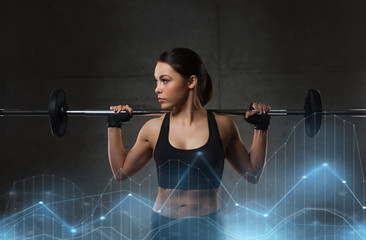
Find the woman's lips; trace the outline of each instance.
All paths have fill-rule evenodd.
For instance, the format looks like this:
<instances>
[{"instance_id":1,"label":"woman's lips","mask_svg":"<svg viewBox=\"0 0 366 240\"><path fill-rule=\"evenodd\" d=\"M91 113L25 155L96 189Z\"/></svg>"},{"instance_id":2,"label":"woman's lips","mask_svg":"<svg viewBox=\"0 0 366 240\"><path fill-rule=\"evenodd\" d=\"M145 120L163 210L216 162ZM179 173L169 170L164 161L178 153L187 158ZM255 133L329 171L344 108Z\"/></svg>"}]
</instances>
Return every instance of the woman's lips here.
<instances>
[{"instance_id":1,"label":"woman's lips","mask_svg":"<svg viewBox=\"0 0 366 240\"><path fill-rule=\"evenodd\" d=\"M159 102L161 103L167 100L163 98L158 98Z\"/></svg>"}]
</instances>

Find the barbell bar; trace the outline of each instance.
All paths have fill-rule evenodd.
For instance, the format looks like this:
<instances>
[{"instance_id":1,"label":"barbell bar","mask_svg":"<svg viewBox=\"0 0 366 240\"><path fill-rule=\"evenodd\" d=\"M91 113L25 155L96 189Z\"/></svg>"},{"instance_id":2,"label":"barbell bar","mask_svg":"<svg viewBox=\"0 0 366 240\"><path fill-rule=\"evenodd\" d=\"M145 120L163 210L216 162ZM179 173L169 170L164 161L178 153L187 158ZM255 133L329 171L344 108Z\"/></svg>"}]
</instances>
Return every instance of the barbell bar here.
<instances>
[{"instance_id":1,"label":"barbell bar","mask_svg":"<svg viewBox=\"0 0 366 240\"><path fill-rule=\"evenodd\" d=\"M0 117L7 116L49 116L50 112L46 110L28 110L6 109L0 109ZM92 116L107 116L111 114L115 114L115 112L111 110L66 110L66 114L69 116L80 116L78 117L87 116L85 117ZM148 116L161 115L170 112L167 110L145 109L147 110L133 110L133 115L142 116ZM267 115L274 116L300 115L304 115L304 110L270 110ZM227 109L209 109L212 111L216 112L216 113L225 115L232 116L244 115L249 110ZM126 111L122 111L119 113L126 113Z\"/></svg>"},{"instance_id":2,"label":"barbell bar","mask_svg":"<svg viewBox=\"0 0 366 240\"><path fill-rule=\"evenodd\" d=\"M69 110L67 104L65 91L61 89L57 89L52 91L49 102L49 110L29 110L7 109L0 109L0 117L9 116L49 116L50 120L51 131L54 136L63 136L66 132L68 121L68 116L77 116L81 117L98 116L107 116L111 114L118 114L111 110ZM349 115L353 117L366 117L366 109L341 109L325 110L323 111L320 91L316 89L310 89L308 92L305 100L304 109L280 110L270 110L267 115L274 116L303 115L305 118L305 126L308 137L315 137L319 133L322 120L322 115L328 114L343 115ZM143 110L133 110L133 116L158 116L168 112L167 110L145 109ZM223 114L229 116L243 116L249 110L227 109L210 109L219 114ZM119 114L124 114L127 112L123 111Z\"/></svg>"},{"instance_id":3,"label":"barbell bar","mask_svg":"<svg viewBox=\"0 0 366 240\"><path fill-rule=\"evenodd\" d=\"M49 110L28 110L6 109L0 109L0 117L9 116L49 116ZM325 115L349 115L352 117L366 117L366 109L329 109L324 111L320 114ZM88 117L91 116L106 116L110 114L115 114L115 112L110 110L67 110L66 114L70 116ZM270 110L267 115L274 116L302 115L304 115L304 110L298 109L292 109L288 110ZM152 116L156 115L159 116L170 111L167 110L144 109L146 110L133 110L133 115L142 116ZM243 115L250 110L226 109L209 109L216 113L225 115L230 116L236 116ZM120 113L125 113L125 111L121 111Z\"/></svg>"}]
</instances>

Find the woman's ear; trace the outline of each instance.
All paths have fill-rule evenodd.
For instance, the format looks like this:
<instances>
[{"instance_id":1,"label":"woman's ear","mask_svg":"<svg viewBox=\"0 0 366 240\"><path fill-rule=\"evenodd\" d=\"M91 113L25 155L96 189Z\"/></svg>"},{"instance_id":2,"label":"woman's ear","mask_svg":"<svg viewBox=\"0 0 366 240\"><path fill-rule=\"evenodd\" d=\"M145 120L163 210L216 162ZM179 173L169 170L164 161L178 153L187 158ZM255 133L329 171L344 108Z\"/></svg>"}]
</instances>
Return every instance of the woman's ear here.
<instances>
[{"instance_id":1,"label":"woman's ear","mask_svg":"<svg viewBox=\"0 0 366 240\"><path fill-rule=\"evenodd\" d=\"M187 84L189 89L194 89L197 84L197 82L198 80L196 75L191 75L187 82Z\"/></svg>"}]
</instances>

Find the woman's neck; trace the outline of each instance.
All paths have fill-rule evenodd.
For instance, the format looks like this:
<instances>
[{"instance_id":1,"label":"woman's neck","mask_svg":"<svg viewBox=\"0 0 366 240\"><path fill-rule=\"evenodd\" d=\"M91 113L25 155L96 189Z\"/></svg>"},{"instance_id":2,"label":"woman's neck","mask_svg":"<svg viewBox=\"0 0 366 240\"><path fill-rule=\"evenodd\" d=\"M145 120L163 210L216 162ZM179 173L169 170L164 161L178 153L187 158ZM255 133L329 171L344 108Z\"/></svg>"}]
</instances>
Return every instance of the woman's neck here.
<instances>
[{"instance_id":1,"label":"woman's neck","mask_svg":"<svg viewBox=\"0 0 366 240\"><path fill-rule=\"evenodd\" d=\"M206 112L205 108L201 105L198 99L198 97L192 97L195 95L190 95L184 103L180 105L176 105L173 109L171 113L171 118L173 118L181 122L185 125L191 125L195 120L203 117L206 116Z\"/></svg>"}]
</instances>

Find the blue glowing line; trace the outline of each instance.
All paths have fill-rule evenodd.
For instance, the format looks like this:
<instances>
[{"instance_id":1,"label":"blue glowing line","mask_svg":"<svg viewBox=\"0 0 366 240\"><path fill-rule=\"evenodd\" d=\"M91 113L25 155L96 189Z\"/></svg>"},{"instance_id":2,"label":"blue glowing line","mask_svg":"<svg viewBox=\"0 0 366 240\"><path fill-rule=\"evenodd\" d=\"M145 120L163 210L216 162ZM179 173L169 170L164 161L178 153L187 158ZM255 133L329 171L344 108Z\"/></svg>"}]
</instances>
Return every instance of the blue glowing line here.
<instances>
[{"instance_id":1,"label":"blue glowing line","mask_svg":"<svg viewBox=\"0 0 366 240\"><path fill-rule=\"evenodd\" d=\"M104 189L100 195L99 199L98 199L94 209L93 210L91 215L94 215L94 213L97 208L98 204L101 200L103 196L103 195L106 191L108 186L111 184L112 180L112 177L109 181L109 182Z\"/></svg>"},{"instance_id":2,"label":"blue glowing line","mask_svg":"<svg viewBox=\"0 0 366 240\"><path fill-rule=\"evenodd\" d=\"M66 225L67 227L71 229L72 227L65 221L55 213L49 208L45 205L43 205L45 209L49 211L53 216L54 217L62 223L62 225Z\"/></svg>"},{"instance_id":3,"label":"blue glowing line","mask_svg":"<svg viewBox=\"0 0 366 240\"><path fill-rule=\"evenodd\" d=\"M354 137L356 141L355 140L356 146L357 151L358 149L358 157L360 162L361 172L363 180L363 182L365 182L364 169L361 159L363 158L361 158L360 149L358 143L357 133L356 132L355 125L353 125L353 131Z\"/></svg>"},{"instance_id":4,"label":"blue glowing line","mask_svg":"<svg viewBox=\"0 0 366 240\"><path fill-rule=\"evenodd\" d=\"M266 213L271 213L278 205L281 202L298 186L303 180L304 182L304 178L303 177L286 193L270 210ZM306 175L309 176L313 175L321 169L323 168L321 167L319 167L317 168L311 172Z\"/></svg>"}]
</instances>

